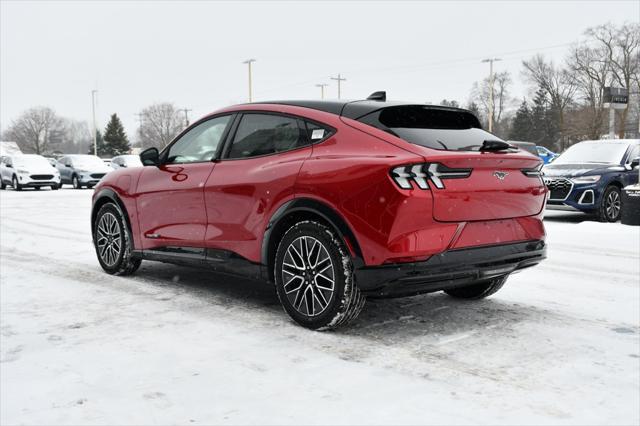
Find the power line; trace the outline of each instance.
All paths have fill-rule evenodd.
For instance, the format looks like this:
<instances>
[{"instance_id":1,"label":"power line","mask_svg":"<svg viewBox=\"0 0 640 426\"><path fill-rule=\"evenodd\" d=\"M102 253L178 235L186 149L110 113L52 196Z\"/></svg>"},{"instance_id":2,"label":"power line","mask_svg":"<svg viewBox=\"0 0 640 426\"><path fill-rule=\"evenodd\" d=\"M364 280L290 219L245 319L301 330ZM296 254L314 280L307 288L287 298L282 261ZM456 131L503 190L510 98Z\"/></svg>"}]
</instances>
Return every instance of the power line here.
<instances>
[{"instance_id":1,"label":"power line","mask_svg":"<svg viewBox=\"0 0 640 426\"><path fill-rule=\"evenodd\" d=\"M320 88L321 90L321 99L324 99L324 88L328 86L328 84L324 83L320 83L322 84L316 84L315 86Z\"/></svg>"},{"instance_id":2,"label":"power line","mask_svg":"<svg viewBox=\"0 0 640 426\"><path fill-rule=\"evenodd\" d=\"M185 128L189 126L190 122L189 124L188 112L192 111L192 109L184 108L177 110L180 111L184 112L185 120Z\"/></svg>"},{"instance_id":3,"label":"power line","mask_svg":"<svg viewBox=\"0 0 640 426\"><path fill-rule=\"evenodd\" d=\"M342 78L339 72L337 76L338 77L330 77L331 80L337 81L338 93L338 99L342 98L341 97L341 83L342 81L346 81L346 78Z\"/></svg>"}]
</instances>

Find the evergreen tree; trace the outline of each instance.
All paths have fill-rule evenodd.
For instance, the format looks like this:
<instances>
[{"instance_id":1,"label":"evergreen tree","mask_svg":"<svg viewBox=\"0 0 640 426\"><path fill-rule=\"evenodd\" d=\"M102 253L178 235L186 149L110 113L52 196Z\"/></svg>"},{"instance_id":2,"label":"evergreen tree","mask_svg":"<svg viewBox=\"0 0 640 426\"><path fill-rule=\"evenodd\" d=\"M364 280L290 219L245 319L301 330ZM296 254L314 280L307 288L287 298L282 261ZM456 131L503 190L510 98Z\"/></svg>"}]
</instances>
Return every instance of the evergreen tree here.
<instances>
[{"instance_id":1,"label":"evergreen tree","mask_svg":"<svg viewBox=\"0 0 640 426\"><path fill-rule=\"evenodd\" d=\"M517 111L512 126L511 131L508 139L520 141L530 141L533 131L532 113L525 98Z\"/></svg>"},{"instance_id":2,"label":"evergreen tree","mask_svg":"<svg viewBox=\"0 0 640 426\"><path fill-rule=\"evenodd\" d=\"M557 117L557 112L550 105L546 93L543 89L539 89L536 93L531 111L532 123L531 142L545 146L550 149L556 150L556 143L559 139L559 131Z\"/></svg>"},{"instance_id":3,"label":"evergreen tree","mask_svg":"<svg viewBox=\"0 0 640 426\"><path fill-rule=\"evenodd\" d=\"M96 135L97 155L100 156L104 156L108 155L106 152L105 142L100 131L96 129ZM89 143L89 148L87 152L87 154L92 155L94 155L94 141L92 138Z\"/></svg>"},{"instance_id":4,"label":"evergreen tree","mask_svg":"<svg viewBox=\"0 0 640 426\"><path fill-rule=\"evenodd\" d=\"M105 129L104 142L104 152L98 152L98 155L114 156L126 154L130 151L131 147L124 129L118 116L114 112L111 116L110 120Z\"/></svg>"}]
</instances>

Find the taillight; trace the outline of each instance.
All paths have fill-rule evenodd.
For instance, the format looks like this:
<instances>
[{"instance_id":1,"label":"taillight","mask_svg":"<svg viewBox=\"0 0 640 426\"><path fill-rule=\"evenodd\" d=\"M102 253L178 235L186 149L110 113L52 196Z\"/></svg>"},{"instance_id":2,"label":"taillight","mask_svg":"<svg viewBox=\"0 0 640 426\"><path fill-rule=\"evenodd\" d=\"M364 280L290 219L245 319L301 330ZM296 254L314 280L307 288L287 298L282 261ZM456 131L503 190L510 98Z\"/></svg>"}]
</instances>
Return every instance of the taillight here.
<instances>
[{"instance_id":1,"label":"taillight","mask_svg":"<svg viewBox=\"0 0 640 426\"><path fill-rule=\"evenodd\" d=\"M534 168L528 169L523 169L521 170L524 175L528 177L540 177L542 173L541 171L543 166L544 166L544 163L540 164Z\"/></svg>"},{"instance_id":2,"label":"taillight","mask_svg":"<svg viewBox=\"0 0 640 426\"><path fill-rule=\"evenodd\" d=\"M430 180L435 187L439 189L445 188L443 179L456 179L469 177L472 171L471 169L453 169L439 163L424 163L397 167L391 170L391 176L401 189L413 189L412 181L421 189L430 189L426 180Z\"/></svg>"}]
</instances>

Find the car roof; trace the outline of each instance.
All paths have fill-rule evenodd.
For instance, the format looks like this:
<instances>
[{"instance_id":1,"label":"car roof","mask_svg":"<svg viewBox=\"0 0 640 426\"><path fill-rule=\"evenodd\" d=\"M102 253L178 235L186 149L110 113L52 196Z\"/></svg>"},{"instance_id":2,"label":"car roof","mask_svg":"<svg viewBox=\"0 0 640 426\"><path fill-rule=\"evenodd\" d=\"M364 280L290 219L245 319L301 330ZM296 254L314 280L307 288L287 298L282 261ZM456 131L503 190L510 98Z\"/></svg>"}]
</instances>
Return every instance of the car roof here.
<instances>
[{"instance_id":1,"label":"car roof","mask_svg":"<svg viewBox=\"0 0 640 426\"><path fill-rule=\"evenodd\" d=\"M640 144L640 139L604 139L602 140L589 140L580 142L578 143L593 144L610 144L623 145Z\"/></svg>"},{"instance_id":2,"label":"car roof","mask_svg":"<svg viewBox=\"0 0 640 426\"><path fill-rule=\"evenodd\" d=\"M452 107L437 105L418 104L409 102L393 101L357 100L279 100L273 101L256 102L252 104L269 104L293 106L313 109L353 119L357 119L375 111L389 107L400 106L418 106L451 111L462 111L469 112L468 110Z\"/></svg>"}]
</instances>

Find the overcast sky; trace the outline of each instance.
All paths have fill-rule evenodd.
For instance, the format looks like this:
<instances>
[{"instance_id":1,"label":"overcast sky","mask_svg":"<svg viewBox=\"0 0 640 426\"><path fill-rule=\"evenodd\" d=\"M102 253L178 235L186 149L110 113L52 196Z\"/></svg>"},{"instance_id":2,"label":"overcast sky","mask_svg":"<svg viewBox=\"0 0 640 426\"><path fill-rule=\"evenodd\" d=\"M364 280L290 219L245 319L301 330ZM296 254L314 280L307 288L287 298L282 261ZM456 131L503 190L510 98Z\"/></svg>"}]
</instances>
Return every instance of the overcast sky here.
<instances>
[{"instance_id":1,"label":"overcast sky","mask_svg":"<svg viewBox=\"0 0 640 426\"><path fill-rule=\"evenodd\" d=\"M390 99L437 103L444 98L467 102L472 83L488 75L488 65L479 62L484 57L498 56L505 60L496 64L496 71L509 70L514 78L513 94L522 97L529 93L521 77L521 61L539 52L559 60L567 53L568 45L580 39L585 28L607 22L640 21L640 1L509 1L493 2L387 1L265 2L167 1L41 1L37 2L0 0L0 125L3 130L24 110L35 105L51 106L62 116L89 121L91 116L91 89L98 89L98 124L103 128L110 113L119 113L130 136L135 134L137 113L152 102L169 101L192 110L192 120L223 106L247 101L247 68L240 62L254 57L254 100L319 98L320 90L315 83L331 83L326 89L327 97L337 97L337 86L329 77L340 73L347 78L342 87L342 98L363 98L377 90L386 90Z\"/></svg>"}]
</instances>

